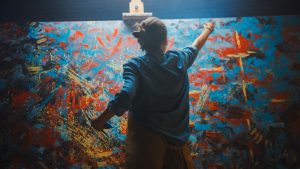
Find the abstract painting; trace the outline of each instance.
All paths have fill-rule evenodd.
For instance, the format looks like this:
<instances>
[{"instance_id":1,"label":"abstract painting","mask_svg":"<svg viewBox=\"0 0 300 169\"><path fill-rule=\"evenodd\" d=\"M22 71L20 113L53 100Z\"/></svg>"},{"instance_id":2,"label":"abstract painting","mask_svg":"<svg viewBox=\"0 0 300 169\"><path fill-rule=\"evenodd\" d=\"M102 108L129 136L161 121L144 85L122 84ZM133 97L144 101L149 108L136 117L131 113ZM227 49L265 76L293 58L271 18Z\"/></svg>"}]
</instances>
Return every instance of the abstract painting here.
<instances>
[{"instance_id":1,"label":"abstract painting","mask_svg":"<svg viewBox=\"0 0 300 169\"><path fill-rule=\"evenodd\" d=\"M100 115L105 109L107 104L122 87L122 65L129 59L143 54L137 42L131 34L131 30L121 21L82 21L80 22L37 22L23 23L9 22L0 24L0 100L1 138L0 143L1 153L0 162L2 168L123 168L125 155L124 146L126 140L127 114L120 117L113 117L110 121L112 128L102 132L96 131L90 126L90 121ZM190 134L189 143L193 160L198 169L300 169L300 163L300 62L300 16L291 15L289 16L271 16L187 19L176 19L164 20L168 30L168 50L178 50L192 44L193 40L202 32L204 23L212 21L216 24L216 28L199 54L193 66L189 69L190 91Z\"/></svg>"}]
</instances>

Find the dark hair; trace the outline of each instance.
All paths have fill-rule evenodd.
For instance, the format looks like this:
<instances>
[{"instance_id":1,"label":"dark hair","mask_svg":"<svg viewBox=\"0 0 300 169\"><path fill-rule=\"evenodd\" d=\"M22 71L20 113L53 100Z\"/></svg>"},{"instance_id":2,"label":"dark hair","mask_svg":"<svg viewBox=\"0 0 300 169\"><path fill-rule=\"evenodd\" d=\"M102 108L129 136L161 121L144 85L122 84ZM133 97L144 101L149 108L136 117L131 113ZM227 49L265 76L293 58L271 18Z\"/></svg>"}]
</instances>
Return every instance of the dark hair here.
<instances>
[{"instance_id":1,"label":"dark hair","mask_svg":"<svg viewBox=\"0 0 300 169\"><path fill-rule=\"evenodd\" d=\"M134 28L137 30L132 33L135 38L137 38L142 50L144 51L144 50L148 53L156 52L157 51L161 49L161 45L167 42L167 30L165 24L158 18L154 17L150 17L139 23L135 24Z\"/></svg>"}]
</instances>

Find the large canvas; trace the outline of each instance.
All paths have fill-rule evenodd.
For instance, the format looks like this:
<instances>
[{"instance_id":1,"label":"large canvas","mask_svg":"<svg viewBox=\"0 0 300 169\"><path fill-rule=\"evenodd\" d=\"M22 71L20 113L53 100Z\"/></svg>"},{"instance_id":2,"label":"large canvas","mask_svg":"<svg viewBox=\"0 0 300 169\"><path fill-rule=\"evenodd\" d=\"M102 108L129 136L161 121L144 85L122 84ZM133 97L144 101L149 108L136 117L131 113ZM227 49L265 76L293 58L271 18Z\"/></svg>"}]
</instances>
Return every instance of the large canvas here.
<instances>
[{"instance_id":1,"label":"large canvas","mask_svg":"<svg viewBox=\"0 0 300 169\"><path fill-rule=\"evenodd\" d=\"M90 120L100 115L109 102L122 86L122 65L130 58L143 55L137 42L131 34L131 30L121 21L88 21L84 22L54 22L0 23L0 73L1 167L8 168L122 168L124 164L127 116L115 117L109 122L114 128L99 132L90 127ZM189 69L190 91L190 125L191 133L189 144L195 165L200 169L252 169L257 168L268 169L274 168L278 169L299 168L300 136L300 95L300 16L264 16L260 17L244 17L201 19L184 19L164 20L168 30L168 49L177 50L190 45L201 32L206 21L216 22L216 28L199 54L193 66Z\"/></svg>"}]
</instances>

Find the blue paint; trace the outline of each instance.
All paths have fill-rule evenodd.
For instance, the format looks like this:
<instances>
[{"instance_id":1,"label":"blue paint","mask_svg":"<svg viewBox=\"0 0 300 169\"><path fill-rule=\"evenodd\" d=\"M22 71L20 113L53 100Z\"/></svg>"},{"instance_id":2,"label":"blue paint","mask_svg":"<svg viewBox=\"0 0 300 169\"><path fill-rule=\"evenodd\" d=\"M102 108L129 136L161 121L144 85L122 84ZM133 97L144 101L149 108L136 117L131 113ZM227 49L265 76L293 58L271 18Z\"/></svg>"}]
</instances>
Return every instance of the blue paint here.
<instances>
[{"instance_id":1,"label":"blue paint","mask_svg":"<svg viewBox=\"0 0 300 169\"><path fill-rule=\"evenodd\" d=\"M44 124L38 123L33 126L36 128L44 128L46 126Z\"/></svg>"},{"instance_id":2,"label":"blue paint","mask_svg":"<svg viewBox=\"0 0 300 169\"><path fill-rule=\"evenodd\" d=\"M199 131L211 130L209 129L211 129L211 125L209 124L202 124L198 122L196 122L195 125L195 129Z\"/></svg>"},{"instance_id":3,"label":"blue paint","mask_svg":"<svg viewBox=\"0 0 300 169\"><path fill-rule=\"evenodd\" d=\"M0 79L0 90L2 90L6 88L6 81L2 79Z\"/></svg>"}]
</instances>

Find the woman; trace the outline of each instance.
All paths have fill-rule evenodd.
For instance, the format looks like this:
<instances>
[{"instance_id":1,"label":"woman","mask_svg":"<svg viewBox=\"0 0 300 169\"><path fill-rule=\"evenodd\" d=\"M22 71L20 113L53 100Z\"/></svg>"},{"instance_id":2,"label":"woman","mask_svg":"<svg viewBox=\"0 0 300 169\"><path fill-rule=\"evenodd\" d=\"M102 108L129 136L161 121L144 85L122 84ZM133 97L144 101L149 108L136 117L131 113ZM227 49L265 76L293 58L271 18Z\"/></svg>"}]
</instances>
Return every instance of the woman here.
<instances>
[{"instance_id":1,"label":"woman","mask_svg":"<svg viewBox=\"0 0 300 169\"><path fill-rule=\"evenodd\" d=\"M136 25L136 31L133 32L133 36L137 39L142 49L146 54L143 56L130 59L127 63L123 65L124 70L123 75L124 81L124 85L122 89L108 105L107 109L96 119L92 122L92 126L98 130L104 129L105 122L115 115L121 116L129 109L128 120L128 129L126 147L126 156L125 163L127 169L177 169L194 168L188 148L186 143L189 136L189 83L187 70L193 63L203 45L214 28L214 24L210 23L205 24L202 34L195 40L191 46L179 51L166 51L167 43L167 31L166 27L162 21L155 17L150 17Z\"/></svg>"}]
</instances>

